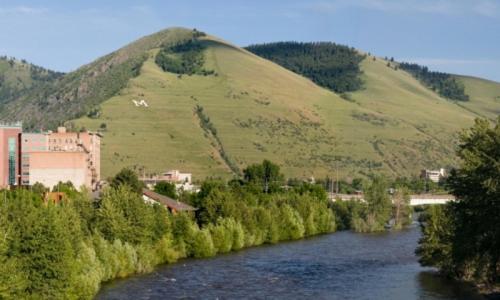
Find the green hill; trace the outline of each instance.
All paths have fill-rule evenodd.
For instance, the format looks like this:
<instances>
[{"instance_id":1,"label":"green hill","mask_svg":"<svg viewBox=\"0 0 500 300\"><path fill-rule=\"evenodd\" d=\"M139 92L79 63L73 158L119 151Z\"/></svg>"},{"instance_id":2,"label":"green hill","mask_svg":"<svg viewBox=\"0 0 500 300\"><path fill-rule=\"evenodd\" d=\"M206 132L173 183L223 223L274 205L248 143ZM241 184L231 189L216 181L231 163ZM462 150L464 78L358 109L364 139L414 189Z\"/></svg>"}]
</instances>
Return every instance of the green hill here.
<instances>
[{"instance_id":1,"label":"green hill","mask_svg":"<svg viewBox=\"0 0 500 300\"><path fill-rule=\"evenodd\" d=\"M500 83L484 79L466 76L455 76L464 83L466 92L472 99L472 101L461 103L459 104L479 117L491 119L494 119L500 116Z\"/></svg>"},{"instance_id":2,"label":"green hill","mask_svg":"<svg viewBox=\"0 0 500 300\"><path fill-rule=\"evenodd\" d=\"M494 117L500 107L496 94L500 84L461 77L471 100L459 104L440 97L405 71L387 66L387 61L369 55L359 63L363 88L340 96L281 66L210 35L204 36L196 31L177 28L163 31L143 38L65 76L57 82L47 98L26 97L8 104L6 110L15 118L50 124L70 119L73 126L103 131L104 136L102 150L102 167L104 176L113 174L125 166L135 167L142 172L157 172L172 168L190 172L198 179L209 176L232 176L245 166L267 158L281 165L287 176L302 177L333 175L337 168L341 177L354 177L374 171L394 176L418 174L419 169L454 165L456 159L454 154L456 135L461 129L469 126L478 115ZM195 47L184 47L184 43L194 37L197 41ZM40 102L49 98L48 104L41 109Z\"/></svg>"},{"instance_id":3,"label":"green hill","mask_svg":"<svg viewBox=\"0 0 500 300\"><path fill-rule=\"evenodd\" d=\"M5 56L0 56L0 104L4 104L17 99L32 90L39 89L51 84L63 75L62 73L52 71L29 63L23 60L18 60L14 58L9 58Z\"/></svg>"},{"instance_id":4,"label":"green hill","mask_svg":"<svg viewBox=\"0 0 500 300\"><path fill-rule=\"evenodd\" d=\"M127 85L128 80L138 75L141 65L147 57L147 51L152 48L158 47L163 43L172 43L188 38L193 34L190 30L172 29L163 31L143 38L78 69L66 75L49 85L22 93L19 97L7 102L0 113L0 117L5 120L23 119L26 128L54 127L65 121L87 114L95 115L99 104L113 96Z\"/></svg>"}]
</instances>

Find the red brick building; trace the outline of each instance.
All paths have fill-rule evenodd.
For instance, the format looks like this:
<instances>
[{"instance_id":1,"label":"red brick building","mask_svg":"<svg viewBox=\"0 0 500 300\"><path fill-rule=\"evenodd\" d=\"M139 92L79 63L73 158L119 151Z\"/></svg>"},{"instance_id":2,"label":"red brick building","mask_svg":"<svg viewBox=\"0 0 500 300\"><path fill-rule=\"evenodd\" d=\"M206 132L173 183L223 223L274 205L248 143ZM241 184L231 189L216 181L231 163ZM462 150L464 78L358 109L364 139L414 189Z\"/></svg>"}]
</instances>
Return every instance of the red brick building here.
<instances>
[{"instance_id":1,"label":"red brick building","mask_svg":"<svg viewBox=\"0 0 500 300\"><path fill-rule=\"evenodd\" d=\"M20 138L22 131L22 123L2 123L0 126L0 188L5 188L11 186L16 186L20 184L20 178L19 174L20 170Z\"/></svg>"}]
</instances>

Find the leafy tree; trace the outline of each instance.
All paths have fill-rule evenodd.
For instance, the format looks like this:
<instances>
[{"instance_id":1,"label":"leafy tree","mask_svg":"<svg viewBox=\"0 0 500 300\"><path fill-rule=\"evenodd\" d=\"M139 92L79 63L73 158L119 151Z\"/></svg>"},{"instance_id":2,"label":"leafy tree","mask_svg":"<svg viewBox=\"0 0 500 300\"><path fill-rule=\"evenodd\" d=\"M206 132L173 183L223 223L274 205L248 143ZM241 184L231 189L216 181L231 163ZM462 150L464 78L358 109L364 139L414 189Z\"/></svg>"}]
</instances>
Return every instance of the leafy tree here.
<instances>
[{"instance_id":1,"label":"leafy tree","mask_svg":"<svg viewBox=\"0 0 500 300\"><path fill-rule=\"evenodd\" d=\"M278 191L284 182L284 176L280 172L280 167L277 165L267 160L263 160L262 164L254 164L249 166L243 171L244 175L244 179L248 184L253 185L261 189L265 193L270 193Z\"/></svg>"},{"instance_id":2,"label":"leafy tree","mask_svg":"<svg viewBox=\"0 0 500 300\"><path fill-rule=\"evenodd\" d=\"M410 207L410 199L409 190L404 187L400 187L396 189L395 193L392 198L393 200L393 217L395 221L395 227L399 229L408 224L410 221L411 212Z\"/></svg>"},{"instance_id":3,"label":"leafy tree","mask_svg":"<svg viewBox=\"0 0 500 300\"><path fill-rule=\"evenodd\" d=\"M417 251L423 264L436 266L443 272L462 279L475 281L481 283L496 284L500 283L499 275L500 265L500 228L498 224L500 213L500 154L500 116L492 126L489 120L476 120L474 126L460 135L460 143L457 153L461 161L460 167L452 170L446 184L457 198L456 202L449 204L441 210L431 211L423 227L423 236Z\"/></svg>"},{"instance_id":4,"label":"leafy tree","mask_svg":"<svg viewBox=\"0 0 500 300\"><path fill-rule=\"evenodd\" d=\"M110 186L116 189L123 185L130 186L131 190L139 194L142 194L142 190L144 186L144 184L140 181L139 180L137 174L132 170L128 168L124 168L110 180Z\"/></svg>"},{"instance_id":5,"label":"leafy tree","mask_svg":"<svg viewBox=\"0 0 500 300\"><path fill-rule=\"evenodd\" d=\"M424 266L434 266L446 271L449 272L451 265L452 248L451 244L453 229L453 224L449 214L449 207L435 206L429 206L425 212L421 221L421 227L423 235L419 242L419 246L416 250L416 253L419 257L419 262Z\"/></svg>"},{"instance_id":6,"label":"leafy tree","mask_svg":"<svg viewBox=\"0 0 500 300\"><path fill-rule=\"evenodd\" d=\"M69 293L71 288L70 283L74 274L72 263L76 253L72 246L72 239L71 232L67 229L71 221L66 217L63 208L50 204L46 207L38 207L25 202L20 205L25 210L24 217L19 217L15 225L16 229L15 236L16 242L12 250L13 254L19 257L23 272L25 274L27 281L25 292L35 298L40 298L51 299L58 298L65 293Z\"/></svg>"},{"instance_id":7,"label":"leafy tree","mask_svg":"<svg viewBox=\"0 0 500 300\"><path fill-rule=\"evenodd\" d=\"M15 257L11 257L8 255L9 245L9 234L3 227L0 230L0 298L4 299L8 299L21 298L25 289L27 283L23 273L21 269L19 259Z\"/></svg>"},{"instance_id":8,"label":"leafy tree","mask_svg":"<svg viewBox=\"0 0 500 300\"><path fill-rule=\"evenodd\" d=\"M37 182L31 186L31 190L32 192L40 195L44 195L45 193L49 191L49 188L45 187L42 183Z\"/></svg>"},{"instance_id":9,"label":"leafy tree","mask_svg":"<svg viewBox=\"0 0 500 300\"><path fill-rule=\"evenodd\" d=\"M456 221L456 234L453 242L454 256L454 263L464 276L467 271L467 267L471 262L475 262L479 256L487 261L477 261L475 265L477 274L483 274L488 281L498 282L500 273L500 228L498 224L500 213L500 157L500 116L492 127L490 121L478 119L470 130L463 132L460 137L461 143L457 153L461 161L460 168L452 170L447 183L452 192L459 200L453 207L453 214Z\"/></svg>"},{"instance_id":10,"label":"leafy tree","mask_svg":"<svg viewBox=\"0 0 500 300\"><path fill-rule=\"evenodd\" d=\"M174 183L167 182L163 181L160 181L162 182L159 182L154 186L154 190L155 192L165 196L167 196L173 199L177 199L178 195L177 197L176 187Z\"/></svg>"},{"instance_id":11,"label":"leafy tree","mask_svg":"<svg viewBox=\"0 0 500 300\"><path fill-rule=\"evenodd\" d=\"M362 204L353 211L351 217L351 228L358 232L371 232L384 230L384 226L390 219L392 215L391 210L392 204L387 190L388 188L387 182L380 176L374 176L370 185L365 191L364 197L367 204Z\"/></svg>"},{"instance_id":12,"label":"leafy tree","mask_svg":"<svg viewBox=\"0 0 500 300\"><path fill-rule=\"evenodd\" d=\"M371 184L368 188L365 193L365 199L368 204L368 214L372 215L376 220L377 224L382 227L390 219L391 213L391 201L387 190L388 190L387 182L380 176L375 176Z\"/></svg>"},{"instance_id":13,"label":"leafy tree","mask_svg":"<svg viewBox=\"0 0 500 300\"><path fill-rule=\"evenodd\" d=\"M151 242L153 234L153 207L145 205L141 197L131 190L129 186L121 185L116 189L112 189L108 190L103 194L99 203L99 208L97 212L96 226L106 239L112 241L118 239L124 242L128 242L132 244L138 244Z\"/></svg>"},{"instance_id":14,"label":"leafy tree","mask_svg":"<svg viewBox=\"0 0 500 300\"><path fill-rule=\"evenodd\" d=\"M58 182L58 184L53 187L52 192L59 192L64 193L68 196L74 196L78 194L78 192L71 181L66 181L68 182Z\"/></svg>"}]
</instances>

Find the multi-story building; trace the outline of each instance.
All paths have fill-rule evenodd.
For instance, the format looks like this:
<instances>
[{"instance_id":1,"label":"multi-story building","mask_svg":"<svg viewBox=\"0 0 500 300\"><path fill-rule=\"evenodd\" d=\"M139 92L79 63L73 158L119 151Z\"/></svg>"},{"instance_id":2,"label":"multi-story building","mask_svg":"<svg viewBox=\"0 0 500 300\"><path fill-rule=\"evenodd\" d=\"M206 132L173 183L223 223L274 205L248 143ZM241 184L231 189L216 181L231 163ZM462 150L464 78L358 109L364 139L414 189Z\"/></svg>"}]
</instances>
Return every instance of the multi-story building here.
<instances>
[{"instance_id":1,"label":"multi-story building","mask_svg":"<svg viewBox=\"0 0 500 300\"><path fill-rule=\"evenodd\" d=\"M0 188L5 188L11 186L15 186L20 184L19 179L20 163L19 159L20 153L20 145L19 141L22 130L22 123L1 123L0 126Z\"/></svg>"},{"instance_id":2,"label":"multi-story building","mask_svg":"<svg viewBox=\"0 0 500 300\"><path fill-rule=\"evenodd\" d=\"M100 134L89 132L67 132L65 127L59 127L56 132L22 134L21 141L22 156L21 161L22 162L21 181L22 185L31 185L37 182L41 183L48 187L53 187L60 181L71 181L75 187L85 186L94 190L100 179Z\"/></svg>"},{"instance_id":3,"label":"multi-story building","mask_svg":"<svg viewBox=\"0 0 500 300\"><path fill-rule=\"evenodd\" d=\"M89 132L67 132L65 127L58 128L57 132L31 133L22 133L22 124L16 123L14 124L0 124L0 188L4 188L19 185L32 185L38 182L50 188L61 182L71 181L76 188L83 186L94 190L100 180L100 134Z\"/></svg>"},{"instance_id":4,"label":"multi-story building","mask_svg":"<svg viewBox=\"0 0 500 300\"><path fill-rule=\"evenodd\" d=\"M438 170L422 170L421 172L421 176L422 178L430 180L437 183L438 181L439 183L440 179L446 176L446 170L442 168Z\"/></svg>"},{"instance_id":5,"label":"multi-story building","mask_svg":"<svg viewBox=\"0 0 500 300\"><path fill-rule=\"evenodd\" d=\"M191 173L182 173L178 170L171 170L162 174L161 178L166 181L168 181L178 183L191 183L191 177L192 177Z\"/></svg>"},{"instance_id":6,"label":"multi-story building","mask_svg":"<svg viewBox=\"0 0 500 300\"><path fill-rule=\"evenodd\" d=\"M190 173L182 173L178 170L171 170L166 172L159 174L161 175L155 174L146 176L146 174L139 179L147 184L154 185L158 182L168 182L180 184L191 184L192 178L192 174Z\"/></svg>"}]
</instances>

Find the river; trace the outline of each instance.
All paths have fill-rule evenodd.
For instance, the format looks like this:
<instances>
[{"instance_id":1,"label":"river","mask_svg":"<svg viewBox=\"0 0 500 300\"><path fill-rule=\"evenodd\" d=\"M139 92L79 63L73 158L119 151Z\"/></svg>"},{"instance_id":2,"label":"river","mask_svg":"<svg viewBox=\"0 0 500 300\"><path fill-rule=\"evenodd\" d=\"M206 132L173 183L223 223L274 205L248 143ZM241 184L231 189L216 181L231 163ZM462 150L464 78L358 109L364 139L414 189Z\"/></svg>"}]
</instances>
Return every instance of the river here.
<instances>
[{"instance_id":1,"label":"river","mask_svg":"<svg viewBox=\"0 0 500 300\"><path fill-rule=\"evenodd\" d=\"M417 225L402 231L377 234L358 234L345 231L298 241L282 243L277 245L256 247L208 259L187 259L175 264L161 266L152 273L115 281L105 284L96 299L316 299L483 299L467 285L439 277L434 270L420 266L414 253L420 233Z\"/></svg>"}]
</instances>

